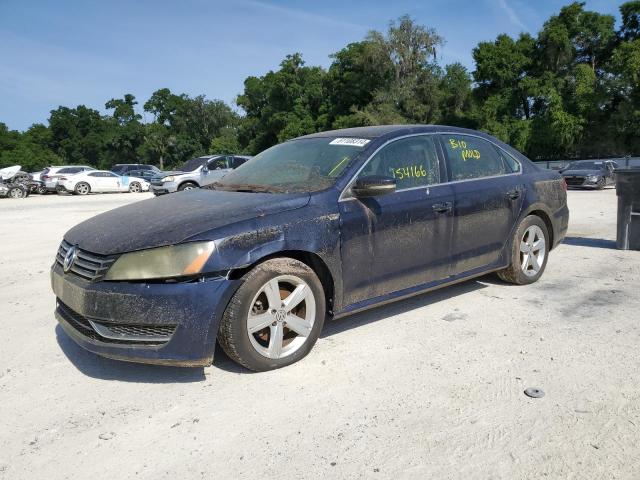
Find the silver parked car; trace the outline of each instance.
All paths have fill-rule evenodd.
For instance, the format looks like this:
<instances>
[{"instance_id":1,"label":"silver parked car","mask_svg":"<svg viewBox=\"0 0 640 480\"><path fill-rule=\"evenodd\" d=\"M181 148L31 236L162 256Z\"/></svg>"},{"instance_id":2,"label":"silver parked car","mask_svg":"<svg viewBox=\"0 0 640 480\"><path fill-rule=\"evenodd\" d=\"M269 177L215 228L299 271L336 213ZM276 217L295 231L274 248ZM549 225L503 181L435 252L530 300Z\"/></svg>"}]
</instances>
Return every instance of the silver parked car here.
<instances>
[{"instance_id":1,"label":"silver parked car","mask_svg":"<svg viewBox=\"0 0 640 480\"><path fill-rule=\"evenodd\" d=\"M151 179L151 190L156 196L173 192L192 189L211 184L219 180L230 171L241 165L251 158L250 156L234 155L209 155L194 158L184 163L178 171L160 172L160 175Z\"/></svg>"}]
</instances>

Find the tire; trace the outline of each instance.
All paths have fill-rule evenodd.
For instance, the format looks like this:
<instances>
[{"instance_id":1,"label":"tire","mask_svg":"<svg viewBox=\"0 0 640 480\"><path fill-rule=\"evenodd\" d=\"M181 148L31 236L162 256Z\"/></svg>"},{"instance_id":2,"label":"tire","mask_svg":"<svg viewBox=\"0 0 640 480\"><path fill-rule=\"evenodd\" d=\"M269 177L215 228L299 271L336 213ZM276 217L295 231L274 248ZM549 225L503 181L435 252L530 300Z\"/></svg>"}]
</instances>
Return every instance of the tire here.
<instances>
[{"instance_id":1,"label":"tire","mask_svg":"<svg viewBox=\"0 0 640 480\"><path fill-rule=\"evenodd\" d=\"M81 182L76 185L74 189L74 193L80 195L86 195L90 193L91 192L91 188L89 184L85 182Z\"/></svg>"},{"instance_id":2,"label":"tire","mask_svg":"<svg viewBox=\"0 0 640 480\"><path fill-rule=\"evenodd\" d=\"M530 215L523 219L516 230L512 243L510 263L506 269L497 272L498 276L504 281L519 285L524 285L536 282L543 274L547 263L549 251L549 235L547 227L544 221L539 217L535 215ZM526 260L526 266L522 268ZM543 243L538 243L540 239ZM533 244L534 248L530 248Z\"/></svg>"},{"instance_id":3,"label":"tire","mask_svg":"<svg viewBox=\"0 0 640 480\"><path fill-rule=\"evenodd\" d=\"M42 186L38 186L36 190L37 193L41 195L46 195L48 192L46 188L47 187Z\"/></svg>"},{"instance_id":4,"label":"tire","mask_svg":"<svg viewBox=\"0 0 640 480\"><path fill-rule=\"evenodd\" d=\"M178 187L178 191L182 191L194 189L198 188L198 185L193 182L185 182Z\"/></svg>"},{"instance_id":5,"label":"tire","mask_svg":"<svg viewBox=\"0 0 640 480\"><path fill-rule=\"evenodd\" d=\"M322 329L325 317L325 297L322 285L314 271L302 262L289 258L278 258L265 261L254 268L245 275L243 282L230 301L223 315L218 334L218 342L231 359L253 371L265 371L280 368L294 363L305 357L315 344ZM288 299L295 300L294 307L290 309L285 303ZM292 291L299 292L296 297L289 296ZM251 334L249 325L253 318L253 325ZM296 322L295 331L292 327L292 322ZM282 342L276 341L281 334Z\"/></svg>"},{"instance_id":6,"label":"tire","mask_svg":"<svg viewBox=\"0 0 640 480\"><path fill-rule=\"evenodd\" d=\"M24 198L26 197L26 193L25 189L19 186L13 186L11 187L10 187L7 193L7 197L16 199L20 198Z\"/></svg>"},{"instance_id":7,"label":"tire","mask_svg":"<svg viewBox=\"0 0 640 480\"><path fill-rule=\"evenodd\" d=\"M602 178L598 181L597 185L597 189L599 190L603 190L605 188L606 184L606 180L603 178Z\"/></svg>"},{"instance_id":8,"label":"tire","mask_svg":"<svg viewBox=\"0 0 640 480\"><path fill-rule=\"evenodd\" d=\"M129 187L129 192L134 193L138 193L142 192L142 188L139 182L132 182Z\"/></svg>"}]
</instances>

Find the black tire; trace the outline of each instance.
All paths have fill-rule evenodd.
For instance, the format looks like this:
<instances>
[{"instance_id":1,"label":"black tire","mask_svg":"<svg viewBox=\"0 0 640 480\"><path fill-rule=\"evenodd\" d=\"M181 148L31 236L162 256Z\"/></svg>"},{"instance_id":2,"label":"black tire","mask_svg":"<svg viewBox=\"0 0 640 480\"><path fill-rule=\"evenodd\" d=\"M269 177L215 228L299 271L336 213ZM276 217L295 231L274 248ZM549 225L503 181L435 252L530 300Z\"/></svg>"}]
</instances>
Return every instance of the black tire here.
<instances>
[{"instance_id":1,"label":"black tire","mask_svg":"<svg viewBox=\"0 0 640 480\"><path fill-rule=\"evenodd\" d=\"M602 178L598 181L597 185L597 189L599 190L603 190L605 188L606 184L606 180L603 178Z\"/></svg>"},{"instance_id":2,"label":"black tire","mask_svg":"<svg viewBox=\"0 0 640 480\"><path fill-rule=\"evenodd\" d=\"M261 263L246 274L243 279L243 283L233 296L228 305L221 321L218 333L218 342L231 359L253 371L265 371L280 368L294 363L305 357L315 344L322 329L325 317L325 297L322 285L314 271L302 262L289 258L276 258ZM247 326L247 317L253 306L251 302L264 284L281 275L293 275L303 280L311 289L315 302L315 319L310 332L303 344L292 353L282 358L275 359L264 356L257 351L252 344Z\"/></svg>"},{"instance_id":3,"label":"black tire","mask_svg":"<svg viewBox=\"0 0 640 480\"><path fill-rule=\"evenodd\" d=\"M132 182L129 187L129 192L134 193L138 193L142 192L142 187L140 183L138 182Z\"/></svg>"},{"instance_id":4,"label":"black tire","mask_svg":"<svg viewBox=\"0 0 640 480\"><path fill-rule=\"evenodd\" d=\"M516 230L512 242L511 255L509 266L503 270L496 273L503 281L519 285L526 285L536 282L543 274L548 260L550 245L550 239L548 230L544 221L539 217L535 215L529 215L523 219ZM542 265L539 270L535 275L529 275L525 274L521 266L522 260L520 248L520 244L526 231L533 225L538 226L544 235L545 247L545 253Z\"/></svg>"},{"instance_id":5,"label":"black tire","mask_svg":"<svg viewBox=\"0 0 640 480\"><path fill-rule=\"evenodd\" d=\"M80 195L86 195L90 193L91 189L90 185L85 182L81 182L76 185L74 189L74 193Z\"/></svg>"},{"instance_id":6,"label":"black tire","mask_svg":"<svg viewBox=\"0 0 640 480\"><path fill-rule=\"evenodd\" d=\"M47 187L42 186L38 186L36 190L37 193L41 195L46 195L48 192L46 188Z\"/></svg>"},{"instance_id":7,"label":"black tire","mask_svg":"<svg viewBox=\"0 0 640 480\"><path fill-rule=\"evenodd\" d=\"M178 187L178 191L181 191L194 189L198 188L198 185L196 183L192 182L185 182Z\"/></svg>"}]
</instances>

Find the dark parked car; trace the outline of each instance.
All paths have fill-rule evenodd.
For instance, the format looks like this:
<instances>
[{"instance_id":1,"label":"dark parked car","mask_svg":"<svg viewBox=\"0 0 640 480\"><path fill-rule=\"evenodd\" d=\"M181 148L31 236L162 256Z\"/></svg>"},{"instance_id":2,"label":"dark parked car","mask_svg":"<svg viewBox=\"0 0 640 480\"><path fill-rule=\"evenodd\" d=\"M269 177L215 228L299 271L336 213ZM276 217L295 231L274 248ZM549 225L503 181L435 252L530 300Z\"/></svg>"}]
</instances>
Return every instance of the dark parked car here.
<instances>
[{"instance_id":1,"label":"dark parked car","mask_svg":"<svg viewBox=\"0 0 640 480\"><path fill-rule=\"evenodd\" d=\"M521 285L536 282L544 272L550 250L562 241L568 224L565 184L558 173L539 168L514 149L486 134L459 128L432 126L382 126L331 131L302 137L272 147L226 175L210 189L199 189L144 201L103 213L67 231L50 274L57 301L56 315L63 328L78 344L93 352L117 359L179 365L204 365L212 363L216 338L230 357L250 369L261 371L285 366L303 358L317 341L327 313L334 318L495 271L503 280ZM130 227L144 223L143 231Z\"/></svg>"},{"instance_id":2,"label":"dark parked car","mask_svg":"<svg viewBox=\"0 0 640 480\"><path fill-rule=\"evenodd\" d=\"M111 169L111 171L121 176L136 176L140 177L140 175L134 175L130 172L135 171L148 171L156 173L156 174L160 172L158 168L152 165L140 164L115 164Z\"/></svg>"},{"instance_id":3,"label":"dark parked car","mask_svg":"<svg viewBox=\"0 0 640 480\"><path fill-rule=\"evenodd\" d=\"M572 161L568 166L560 171L567 184L568 187L573 188L577 187L584 188L588 188L603 189L605 186L615 184L614 172L618 167L617 163L613 161L583 161Z\"/></svg>"}]
</instances>

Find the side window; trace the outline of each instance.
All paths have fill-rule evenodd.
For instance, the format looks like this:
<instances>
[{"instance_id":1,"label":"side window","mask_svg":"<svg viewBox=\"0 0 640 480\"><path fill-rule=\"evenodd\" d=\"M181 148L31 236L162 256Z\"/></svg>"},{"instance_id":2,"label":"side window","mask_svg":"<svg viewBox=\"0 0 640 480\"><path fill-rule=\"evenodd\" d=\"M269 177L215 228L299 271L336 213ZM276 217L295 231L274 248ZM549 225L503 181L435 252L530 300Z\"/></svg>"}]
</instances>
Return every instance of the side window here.
<instances>
[{"instance_id":1,"label":"side window","mask_svg":"<svg viewBox=\"0 0 640 480\"><path fill-rule=\"evenodd\" d=\"M396 178L397 190L430 185L440 183L440 173L433 135L424 135L404 138L393 142L383 148L373 156L357 177L359 178L372 175L379 175Z\"/></svg>"},{"instance_id":2,"label":"side window","mask_svg":"<svg viewBox=\"0 0 640 480\"><path fill-rule=\"evenodd\" d=\"M471 136L454 134L446 134L442 136L445 152L449 163L449 167L452 181L471 179L514 173L508 163L490 142L480 138Z\"/></svg>"},{"instance_id":3,"label":"side window","mask_svg":"<svg viewBox=\"0 0 640 480\"><path fill-rule=\"evenodd\" d=\"M209 170L216 170L229 168L227 166L227 158L226 156L222 156L211 160L208 162L208 166Z\"/></svg>"},{"instance_id":4,"label":"side window","mask_svg":"<svg viewBox=\"0 0 640 480\"><path fill-rule=\"evenodd\" d=\"M496 150L504 163L508 173L516 173L520 172L521 168L520 163L516 160L509 154L500 148L494 145L495 150Z\"/></svg>"},{"instance_id":5,"label":"side window","mask_svg":"<svg viewBox=\"0 0 640 480\"><path fill-rule=\"evenodd\" d=\"M233 157L231 165L231 168L235 168L234 169L245 163L248 160L245 158L237 157Z\"/></svg>"},{"instance_id":6,"label":"side window","mask_svg":"<svg viewBox=\"0 0 640 480\"><path fill-rule=\"evenodd\" d=\"M97 177L101 176L99 172L95 172L87 174L87 176L93 177Z\"/></svg>"}]
</instances>

